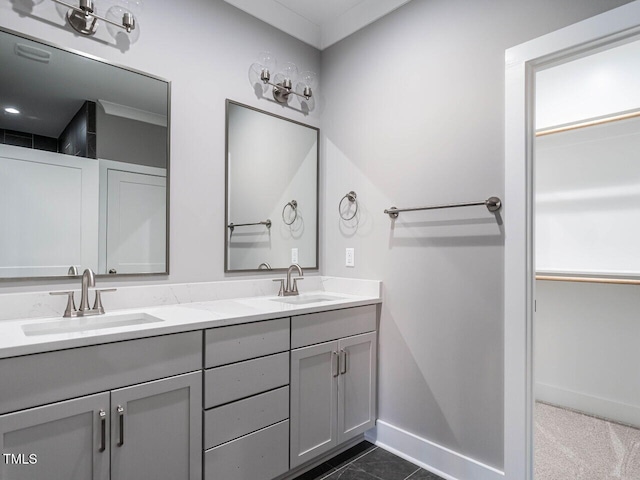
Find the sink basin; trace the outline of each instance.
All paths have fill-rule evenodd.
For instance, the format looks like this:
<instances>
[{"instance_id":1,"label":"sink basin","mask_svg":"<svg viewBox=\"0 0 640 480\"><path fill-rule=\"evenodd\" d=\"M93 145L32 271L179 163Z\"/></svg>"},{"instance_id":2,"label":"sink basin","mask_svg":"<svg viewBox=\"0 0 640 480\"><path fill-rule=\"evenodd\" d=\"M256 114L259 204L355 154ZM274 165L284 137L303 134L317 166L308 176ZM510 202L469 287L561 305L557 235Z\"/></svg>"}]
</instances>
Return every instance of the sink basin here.
<instances>
[{"instance_id":1,"label":"sink basin","mask_svg":"<svg viewBox=\"0 0 640 480\"><path fill-rule=\"evenodd\" d=\"M302 295L286 297L279 297L270 300L283 303L299 305L314 303L319 303L338 300L342 300L343 297L329 295L327 294L313 294L309 295Z\"/></svg>"},{"instance_id":2,"label":"sink basin","mask_svg":"<svg viewBox=\"0 0 640 480\"><path fill-rule=\"evenodd\" d=\"M132 313L130 314L125 314L102 316L95 316L79 317L33 324L23 325L22 330L26 336L48 335L53 334L92 331L101 329L145 324L164 321L161 319L145 313Z\"/></svg>"}]
</instances>

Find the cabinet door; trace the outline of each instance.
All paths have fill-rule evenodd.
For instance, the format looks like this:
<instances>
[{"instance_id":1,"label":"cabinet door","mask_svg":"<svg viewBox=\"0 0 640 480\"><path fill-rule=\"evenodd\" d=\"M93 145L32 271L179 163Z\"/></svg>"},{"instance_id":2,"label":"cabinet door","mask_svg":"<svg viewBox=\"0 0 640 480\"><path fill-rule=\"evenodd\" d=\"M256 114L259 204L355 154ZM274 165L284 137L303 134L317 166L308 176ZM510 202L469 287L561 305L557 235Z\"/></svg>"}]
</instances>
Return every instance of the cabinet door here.
<instances>
[{"instance_id":1,"label":"cabinet door","mask_svg":"<svg viewBox=\"0 0 640 480\"><path fill-rule=\"evenodd\" d=\"M202 378L201 371L111 391L111 480L134 480L147 479L162 480L201 480L202 432L201 422L202 410Z\"/></svg>"},{"instance_id":2,"label":"cabinet door","mask_svg":"<svg viewBox=\"0 0 640 480\"><path fill-rule=\"evenodd\" d=\"M338 346L340 354L340 374L338 382L338 443L341 443L374 427L376 418L376 380L377 336L376 332L369 333L341 339Z\"/></svg>"},{"instance_id":3,"label":"cabinet door","mask_svg":"<svg viewBox=\"0 0 640 480\"><path fill-rule=\"evenodd\" d=\"M338 342L334 341L298 349L291 351L291 403L290 422L291 426L290 447L290 468L293 468L329 450L337 445L337 387L338 363L337 352Z\"/></svg>"},{"instance_id":4,"label":"cabinet door","mask_svg":"<svg viewBox=\"0 0 640 480\"><path fill-rule=\"evenodd\" d=\"M109 480L109 393L102 393L0 416L0 478L16 480Z\"/></svg>"}]
</instances>

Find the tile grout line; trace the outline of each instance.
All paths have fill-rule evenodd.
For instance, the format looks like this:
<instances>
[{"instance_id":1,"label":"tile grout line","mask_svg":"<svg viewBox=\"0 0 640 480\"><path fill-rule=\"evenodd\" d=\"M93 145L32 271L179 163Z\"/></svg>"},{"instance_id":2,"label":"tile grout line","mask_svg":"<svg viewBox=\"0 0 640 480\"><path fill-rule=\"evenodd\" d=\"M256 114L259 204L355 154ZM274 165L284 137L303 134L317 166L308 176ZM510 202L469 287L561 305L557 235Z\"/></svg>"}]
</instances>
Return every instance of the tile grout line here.
<instances>
[{"instance_id":1,"label":"tile grout line","mask_svg":"<svg viewBox=\"0 0 640 480\"><path fill-rule=\"evenodd\" d=\"M409 479L417 473L417 472L421 470L421 468L419 467L407 477L403 480L411 480Z\"/></svg>"},{"instance_id":2,"label":"tile grout line","mask_svg":"<svg viewBox=\"0 0 640 480\"><path fill-rule=\"evenodd\" d=\"M331 476L332 475L346 468L356 461L377 449L379 448L375 445L372 449L355 458L348 463L344 465L339 468L337 468L333 471L320 479L318 480L325 480Z\"/></svg>"}]
</instances>

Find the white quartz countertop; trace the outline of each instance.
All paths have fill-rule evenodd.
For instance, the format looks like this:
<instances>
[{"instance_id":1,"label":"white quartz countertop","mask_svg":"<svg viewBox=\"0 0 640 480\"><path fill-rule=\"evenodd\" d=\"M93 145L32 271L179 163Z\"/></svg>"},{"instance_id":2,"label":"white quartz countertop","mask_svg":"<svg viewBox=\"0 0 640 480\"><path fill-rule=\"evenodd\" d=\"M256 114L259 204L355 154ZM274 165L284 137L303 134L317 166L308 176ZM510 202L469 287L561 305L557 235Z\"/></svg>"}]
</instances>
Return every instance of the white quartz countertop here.
<instances>
[{"instance_id":1,"label":"white quartz countertop","mask_svg":"<svg viewBox=\"0 0 640 480\"><path fill-rule=\"evenodd\" d=\"M283 303L282 298L286 301L295 297L264 296L228 299L119 310L102 315L70 319L76 322L86 322L88 328L81 331L62 333L51 333L35 335L25 335L25 328L41 327L47 323L55 324L65 320L60 317L8 320L0 322L0 358L4 358L43 352L134 339L251 322L319 312L381 303L381 295L366 294L356 295L320 290L302 293L299 299L310 303L297 304ZM151 323L95 329L90 329L91 322L99 321L114 317L140 313L144 313L160 320ZM321 297L329 300L313 301Z\"/></svg>"}]
</instances>

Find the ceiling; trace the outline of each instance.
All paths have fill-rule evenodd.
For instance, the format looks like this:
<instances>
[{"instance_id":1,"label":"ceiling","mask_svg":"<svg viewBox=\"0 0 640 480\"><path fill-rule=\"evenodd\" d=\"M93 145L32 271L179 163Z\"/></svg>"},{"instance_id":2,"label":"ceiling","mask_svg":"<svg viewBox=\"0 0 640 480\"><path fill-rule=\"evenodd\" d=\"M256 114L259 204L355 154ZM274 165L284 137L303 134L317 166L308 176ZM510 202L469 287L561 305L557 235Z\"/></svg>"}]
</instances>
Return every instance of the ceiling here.
<instances>
[{"instance_id":1,"label":"ceiling","mask_svg":"<svg viewBox=\"0 0 640 480\"><path fill-rule=\"evenodd\" d=\"M341 40L405 4L411 0L224 0L228 3L312 46L322 50Z\"/></svg>"}]
</instances>

